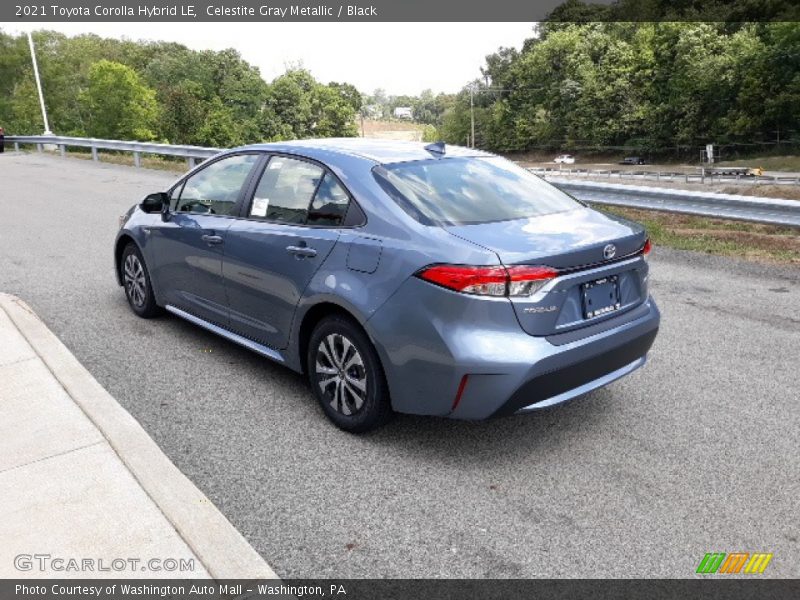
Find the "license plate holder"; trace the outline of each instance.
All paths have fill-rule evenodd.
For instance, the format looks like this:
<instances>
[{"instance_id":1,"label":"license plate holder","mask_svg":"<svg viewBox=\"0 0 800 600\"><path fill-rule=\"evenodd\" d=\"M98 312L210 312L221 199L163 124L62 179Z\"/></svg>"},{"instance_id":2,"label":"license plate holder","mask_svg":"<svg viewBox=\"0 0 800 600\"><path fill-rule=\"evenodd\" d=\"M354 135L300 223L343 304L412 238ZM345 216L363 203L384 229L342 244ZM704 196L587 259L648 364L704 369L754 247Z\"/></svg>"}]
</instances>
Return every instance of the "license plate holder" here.
<instances>
[{"instance_id":1,"label":"license plate holder","mask_svg":"<svg viewBox=\"0 0 800 600\"><path fill-rule=\"evenodd\" d=\"M614 275L581 284L581 288L583 304L584 318L589 319L618 310L621 305L619 287L619 280L618 276Z\"/></svg>"}]
</instances>

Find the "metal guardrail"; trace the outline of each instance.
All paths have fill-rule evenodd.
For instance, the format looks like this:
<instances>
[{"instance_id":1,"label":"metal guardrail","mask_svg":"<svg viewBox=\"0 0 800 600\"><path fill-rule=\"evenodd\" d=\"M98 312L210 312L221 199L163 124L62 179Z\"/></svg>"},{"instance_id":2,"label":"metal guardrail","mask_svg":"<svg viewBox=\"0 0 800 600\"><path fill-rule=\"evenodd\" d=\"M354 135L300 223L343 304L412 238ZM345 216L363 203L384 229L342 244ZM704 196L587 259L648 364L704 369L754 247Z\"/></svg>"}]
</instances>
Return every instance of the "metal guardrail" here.
<instances>
[{"instance_id":1,"label":"metal guardrail","mask_svg":"<svg viewBox=\"0 0 800 600\"><path fill-rule=\"evenodd\" d=\"M630 185L559 178L564 171L534 168L530 171L543 175L553 184L581 200L593 203L626 206L643 209L696 215L708 217L734 219L787 226L800 227L800 201L784 200ZM57 147L63 157L67 147L91 148L93 160L99 160L98 150L109 150L133 153L135 166L139 167L141 153L186 158L191 169L198 159L207 159L222 150L195 146L182 146L152 143L55 136L6 136L4 142L13 144L15 150L19 151L21 145L35 145L40 153L47 146ZM675 178L692 177L684 174L674 173Z\"/></svg>"},{"instance_id":2,"label":"metal guardrail","mask_svg":"<svg viewBox=\"0 0 800 600\"><path fill-rule=\"evenodd\" d=\"M61 155L65 155L67 147L73 147L90 148L93 160L99 161L98 150L109 150L133 153L135 167L140 167L140 159L142 154L151 154L186 158L190 168L194 167L198 159L206 159L218 153L221 149L184 145L172 145L155 143L58 136L5 136L5 144L13 143L14 151L20 151L20 145L35 145L38 151L42 152L46 146L54 146L58 148Z\"/></svg>"},{"instance_id":3,"label":"metal guardrail","mask_svg":"<svg viewBox=\"0 0 800 600\"><path fill-rule=\"evenodd\" d=\"M592 203L632 207L642 209L695 215L707 217L732 219L785 226L800 227L800 201L703 192L600 182L582 181L561 178L547 177L548 181L580 200Z\"/></svg>"},{"instance_id":4,"label":"metal guardrail","mask_svg":"<svg viewBox=\"0 0 800 600\"><path fill-rule=\"evenodd\" d=\"M761 175L757 176L712 174L701 169L696 173L690 173L670 171L607 169L535 167L528 169L535 173L546 177L551 176L589 177L624 180L622 179L662 181L677 181L687 183L735 183L790 185L800 185L800 175Z\"/></svg>"}]
</instances>

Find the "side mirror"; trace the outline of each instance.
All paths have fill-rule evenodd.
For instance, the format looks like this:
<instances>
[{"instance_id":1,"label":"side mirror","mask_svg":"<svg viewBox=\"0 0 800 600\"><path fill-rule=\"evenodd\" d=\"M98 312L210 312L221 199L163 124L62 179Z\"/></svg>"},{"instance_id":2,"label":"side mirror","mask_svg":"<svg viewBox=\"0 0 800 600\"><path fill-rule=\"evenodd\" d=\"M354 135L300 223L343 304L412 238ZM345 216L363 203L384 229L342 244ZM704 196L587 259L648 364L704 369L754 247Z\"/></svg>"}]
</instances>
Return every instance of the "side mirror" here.
<instances>
[{"instance_id":1,"label":"side mirror","mask_svg":"<svg viewBox=\"0 0 800 600\"><path fill-rule=\"evenodd\" d=\"M148 195L141 203L140 208L147 213L153 213L162 212L169 209L169 195L163 192L159 192Z\"/></svg>"}]
</instances>

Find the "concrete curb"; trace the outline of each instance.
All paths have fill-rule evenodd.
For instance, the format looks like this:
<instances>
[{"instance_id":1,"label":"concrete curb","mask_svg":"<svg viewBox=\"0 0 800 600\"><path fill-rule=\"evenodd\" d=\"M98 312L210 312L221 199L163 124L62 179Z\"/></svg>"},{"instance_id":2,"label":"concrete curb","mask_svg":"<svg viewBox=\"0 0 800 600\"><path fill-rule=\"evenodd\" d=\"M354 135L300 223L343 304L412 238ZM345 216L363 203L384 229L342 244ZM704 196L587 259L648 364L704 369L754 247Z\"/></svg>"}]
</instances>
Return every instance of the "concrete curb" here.
<instances>
[{"instance_id":1,"label":"concrete curb","mask_svg":"<svg viewBox=\"0 0 800 600\"><path fill-rule=\"evenodd\" d=\"M134 418L104 389L38 317L28 305L15 296L0 293L0 306L74 401L101 432L135 478L202 563L214 579L271 579L278 578L271 568L213 504L169 459Z\"/></svg>"}]
</instances>

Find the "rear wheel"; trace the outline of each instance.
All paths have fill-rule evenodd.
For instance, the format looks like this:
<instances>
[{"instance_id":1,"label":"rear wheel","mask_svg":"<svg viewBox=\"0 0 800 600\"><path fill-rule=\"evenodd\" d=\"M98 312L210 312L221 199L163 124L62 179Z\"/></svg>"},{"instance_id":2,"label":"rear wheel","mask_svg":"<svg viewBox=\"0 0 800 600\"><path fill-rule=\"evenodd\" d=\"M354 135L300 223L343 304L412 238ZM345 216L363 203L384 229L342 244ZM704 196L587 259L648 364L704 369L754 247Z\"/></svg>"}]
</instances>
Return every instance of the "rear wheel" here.
<instances>
[{"instance_id":1,"label":"rear wheel","mask_svg":"<svg viewBox=\"0 0 800 600\"><path fill-rule=\"evenodd\" d=\"M127 300L134 313L143 318L151 318L161 313L161 309L156 303L149 275L142 255L136 244L130 243L124 249L120 261L120 267Z\"/></svg>"},{"instance_id":2,"label":"rear wheel","mask_svg":"<svg viewBox=\"0 0 800 600\"><path fill-rule=\"evenodd\" d=\"M312 389L326 415L335 424L342 429L354 433L366 432L384 424L392 417L388 389L378 355L365 333L351 320L338 316L324 318L317 326L311 336L307 358L307 372Z\"/></svg>"}]
</instances>

